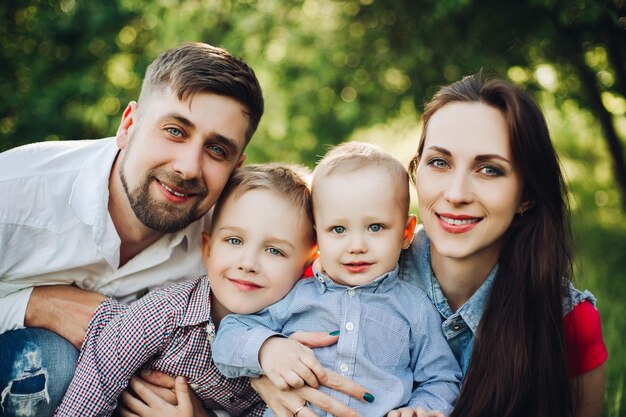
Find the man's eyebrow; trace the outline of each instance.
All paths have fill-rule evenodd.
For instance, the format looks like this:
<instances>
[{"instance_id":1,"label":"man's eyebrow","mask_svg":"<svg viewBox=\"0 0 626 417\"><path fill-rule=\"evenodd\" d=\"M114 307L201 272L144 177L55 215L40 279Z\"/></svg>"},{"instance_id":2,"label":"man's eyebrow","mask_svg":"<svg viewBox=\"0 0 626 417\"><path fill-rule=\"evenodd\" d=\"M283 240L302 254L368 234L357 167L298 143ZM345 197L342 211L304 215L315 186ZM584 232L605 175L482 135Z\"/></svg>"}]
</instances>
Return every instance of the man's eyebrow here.
<instances>
[{"instance_id":1,"label":"man's eyebrow","mask_svg":"<svg viewBox=\"0 0 626 417\"><path fill-rule=\"evenodd\" d=\"M187 118L176 113L169 113L164 116L163 119L173 119L175 120L186 127L191 128L195 128L195 124L190 120Z\"/></svg>"}]
</instances>

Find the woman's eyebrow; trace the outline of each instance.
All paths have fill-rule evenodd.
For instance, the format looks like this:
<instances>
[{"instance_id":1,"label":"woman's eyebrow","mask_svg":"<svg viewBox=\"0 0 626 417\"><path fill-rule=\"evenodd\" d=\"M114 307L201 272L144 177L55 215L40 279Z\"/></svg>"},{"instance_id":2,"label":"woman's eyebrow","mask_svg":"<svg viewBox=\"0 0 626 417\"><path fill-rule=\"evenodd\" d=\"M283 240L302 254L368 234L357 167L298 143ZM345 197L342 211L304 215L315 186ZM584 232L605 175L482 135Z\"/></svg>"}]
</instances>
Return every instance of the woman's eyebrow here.
<instances>
[{"instance_id":1,"label":"woman's eyebrow","mask_svg":"<svg viewBox=\"0 0 626 417\"><path fill-rule=\"evenodd\" d=\"M500 160L507 163L512 165L511 161L505 157L499 154L481 154L483 155L478 155L474 158L476 162L481 162L495 159Z\"/></svg>"}]
</instances>

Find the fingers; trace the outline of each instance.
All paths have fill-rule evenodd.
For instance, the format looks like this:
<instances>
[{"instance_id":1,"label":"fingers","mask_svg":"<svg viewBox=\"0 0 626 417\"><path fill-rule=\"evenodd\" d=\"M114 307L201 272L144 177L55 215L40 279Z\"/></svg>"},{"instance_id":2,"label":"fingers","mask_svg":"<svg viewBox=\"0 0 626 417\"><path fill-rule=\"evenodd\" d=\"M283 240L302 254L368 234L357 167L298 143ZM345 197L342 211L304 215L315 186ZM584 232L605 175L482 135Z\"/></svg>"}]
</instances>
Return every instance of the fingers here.
<instances>
[{"instance_id":1,"label":"fingers","mask_svg":"<svg viewBox=\"0 0 626 417\"><path fill-rule=\"evenodd\" d=\"M370 403L374 401L374 396L365 389L348 378L329 370L325 370L325 375L318 377L320 384L335 390L340 391L350 396L363 402L368 402Z\"/></svg>"},{"instance_id":2,"label":"fingers","mask_svg":"<svg viewBox=\"0 0 626 417\"><path fill-rule=\"evenodd\" d=\"M138 399L142 401L149 406L153 407L156 406L161 406L166 404L177 405L177 400L176 395L172 390L155 386L145 382L140 378L132 377L130 381L129 386L133 391Z\"/></svg>"},{"instance_id":3,"label":"fingers","mask_svg":"<svg viewBox=\"0 0 626 417\"><path fill-rule=\"evenodd\" d=\"M117 410L119 415L123 417L128 417L141 415L148 408L145 403L135 397L126 390L119 396L118 406Z\"/></svg>"},{"instance_id":4,"label":"fingers","mask_svg":"<svg viewBox=\"0 0 626 417\"><path fill-rule=\"evenodd\" d=\"M181 413L192 413L193 407L189 387L185 378L180 376L175 379L175 391L179 409Z\"/></svg>"},{"instance_id":5,"label":"fingers","mask_svg":"<svg viewBox=\"0 0 626 417\"><path fill-rule=\"evenodd\" d=\"M297 341L301 343L301 344L310 348L323 347L329 346L336 343L338 339L339 335L333 336L326 332L296 332L289 336L289 338Z\"/></svg>"},{"instance_id":6,"label":"fingers","mask_svg":"<svg viewBox=\"0 0 626 417\"><path fill-rule=\"evenodd\" d=\"M294 392L298 391L301 398L316 406L330 414L337 417L361 417L358 413L339 401L322 392L317 389L306 386L298 390L294 390ZM315 414L309 414L305 411L305 417L311 416L315 416ZM302 417L300 413L297 416ZM313 411L309 409L308 411Z\"/></svg>"},{"instance_id":7,"label":"fingers","mask_svg":"<svg viewBox=\"0 0 626 417\"><path fill-rule=\"evenodd\" d=\"M175 385L175 377L169 375L160 371L153 370L147 369L143 369L140 374L141 379L153 385L164 388L174 389Z\"/></svg>"}]
</instances>

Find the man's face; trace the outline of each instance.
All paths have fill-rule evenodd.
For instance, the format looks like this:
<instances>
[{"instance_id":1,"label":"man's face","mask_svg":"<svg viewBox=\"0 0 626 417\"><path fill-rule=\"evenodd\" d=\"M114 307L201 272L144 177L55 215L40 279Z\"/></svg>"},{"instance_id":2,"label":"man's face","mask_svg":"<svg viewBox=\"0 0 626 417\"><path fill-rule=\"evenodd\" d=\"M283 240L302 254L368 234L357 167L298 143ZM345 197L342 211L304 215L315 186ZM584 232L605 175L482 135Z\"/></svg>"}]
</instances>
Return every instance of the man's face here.
<instances>
[{"instance_id":1,"label":"man's face","mask_svg":"<svg viewBox=\"0 0 626 417\"><path fill-rule=\"evenodd\" d=\"M138 105L130 105L121 124L133 120L127 130L120 129L117 140L121 151L120 178L130 204L136 216L146 227L162 233L168 233L180 230L202 216L213 206L233 169L241 164L245 158L244 150L249 120L243 105L232 98L206 93L196 94L190 101L182 102L169 90L154 92Z\"/></svg>"}]
</instances>

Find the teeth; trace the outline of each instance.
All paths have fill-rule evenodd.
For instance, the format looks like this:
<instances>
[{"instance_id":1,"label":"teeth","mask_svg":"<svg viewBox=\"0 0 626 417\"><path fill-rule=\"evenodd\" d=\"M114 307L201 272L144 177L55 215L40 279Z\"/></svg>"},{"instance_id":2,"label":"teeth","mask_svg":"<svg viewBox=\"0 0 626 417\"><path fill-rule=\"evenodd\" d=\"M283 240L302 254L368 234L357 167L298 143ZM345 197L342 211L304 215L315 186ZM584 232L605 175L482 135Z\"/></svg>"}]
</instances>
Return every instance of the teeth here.
<instances>
[{"instance_id":1,"label":"teeth","mask_svg":"<svg viewBox=\"0 0 626 417\"><path fill-rule=\"evenodd\" d=\"M185 194L177 192L169 187L165 184L164 183L160 183L166 190L175 195L181 197L187 197L188 195L189 194Z\"/></svg>"},{"instance_id":2,"label":"teeth","mask_svg":"<svg viewBox=\"0 0 626 417\"><path fill-rule=\"evenodd\" d=\"M447 218L446 217L440 216L443 221L451 225L453 225L457 226L470 224L478 222L481 219L462 219L464 220Z\"/></svg>"}]
</instances>

